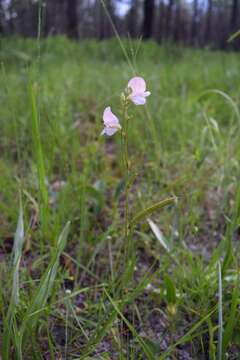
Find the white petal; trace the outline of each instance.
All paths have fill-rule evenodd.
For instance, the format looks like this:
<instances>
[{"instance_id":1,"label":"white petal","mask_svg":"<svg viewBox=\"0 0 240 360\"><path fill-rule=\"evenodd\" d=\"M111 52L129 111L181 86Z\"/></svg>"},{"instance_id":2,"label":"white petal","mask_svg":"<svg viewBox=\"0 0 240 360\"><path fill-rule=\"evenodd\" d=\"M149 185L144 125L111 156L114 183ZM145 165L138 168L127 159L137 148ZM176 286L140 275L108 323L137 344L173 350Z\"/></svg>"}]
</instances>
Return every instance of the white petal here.
<instances>
[{"instance_id":1,"label":"white petal","mask_svg":"<svg viewBox=\"0 0 240 360\"><path fill-rule=\"evenodd\" d=\"M147 97L151 95L151 92L147 91L142 94L144 95L142 96Z\"/></svg>"}]
</instances>

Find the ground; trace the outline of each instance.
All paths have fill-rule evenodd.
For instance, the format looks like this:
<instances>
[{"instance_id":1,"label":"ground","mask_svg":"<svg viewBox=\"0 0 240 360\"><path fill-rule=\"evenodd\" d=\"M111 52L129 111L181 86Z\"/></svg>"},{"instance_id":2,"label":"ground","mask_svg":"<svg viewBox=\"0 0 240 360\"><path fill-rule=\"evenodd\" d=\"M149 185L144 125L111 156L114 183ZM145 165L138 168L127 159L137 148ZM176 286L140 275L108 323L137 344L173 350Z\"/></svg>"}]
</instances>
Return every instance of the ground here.
<instances>
[{"instance_id":1,"label":"ground","mask_svg":"<svg viewBox=\"0 0 240 360\"><path fill-rule=\"evenodd\" d=\"M144 43L123 41L127 58L116 39L103 42L87 41L76 43L60 37L38 41L23 39L1 39L0 61L1 65L0 120L1 126L0 157L0 310L2 359L9 359L238 359L240 341L239 334L239 269L238 264L240 200L239 175L240 148L239 143L240 62L238 53L211 52L207 50L187 49L166 44L161 46L151 42ZM151 93L146 106L129 105L130 116L128 136L131 179L127 178L122 159L120 132L109 138L100 136L103 127L102 114L105 107L109 105L123 123L121 96L133 74L143 76ZM127 189L129 189L129 222L140 212L146 210L126 240L124 229L124 215ZM164 207L157 206L153 212L148 208L152 205L169 198L174 200Z\"/></svg>"}]
</instances>

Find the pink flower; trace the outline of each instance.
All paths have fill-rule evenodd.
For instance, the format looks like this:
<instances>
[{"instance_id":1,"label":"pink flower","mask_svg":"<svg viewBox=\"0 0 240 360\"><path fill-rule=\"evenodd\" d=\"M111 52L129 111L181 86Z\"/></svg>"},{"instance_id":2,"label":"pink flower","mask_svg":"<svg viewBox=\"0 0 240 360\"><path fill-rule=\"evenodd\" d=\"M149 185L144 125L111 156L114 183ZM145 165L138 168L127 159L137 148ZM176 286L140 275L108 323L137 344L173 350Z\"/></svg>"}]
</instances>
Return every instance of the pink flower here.
<instances>
[{"instance_id":1,"label":"pink flower","mask_svg":"<svg viewBox=\"0 0 240 360\"><path fill-rule=\"evenodd\" d=\"M131 90L131 94L130 92L129 99L136 105L144 105L146 102L146 97L148 97L151 93L148 91L146 91L146 83L144 79L140 77L133 77L128 83L128 88L132 89Z\"/></svg>"},{"instance_id":2,"label":"pink flower","mask_svg":"<svg viewBox=\"0 0 240 360\"><path fill-rule=\"evenodd\" d=\"M109 136L111 136L121 129L121 124L120 126L119 120L112 112L110 107L106 107L108 108L105 108L103 115L104 128L102 132L101 131L101 135L105 134Z\"/></svg>"}]
</instances>

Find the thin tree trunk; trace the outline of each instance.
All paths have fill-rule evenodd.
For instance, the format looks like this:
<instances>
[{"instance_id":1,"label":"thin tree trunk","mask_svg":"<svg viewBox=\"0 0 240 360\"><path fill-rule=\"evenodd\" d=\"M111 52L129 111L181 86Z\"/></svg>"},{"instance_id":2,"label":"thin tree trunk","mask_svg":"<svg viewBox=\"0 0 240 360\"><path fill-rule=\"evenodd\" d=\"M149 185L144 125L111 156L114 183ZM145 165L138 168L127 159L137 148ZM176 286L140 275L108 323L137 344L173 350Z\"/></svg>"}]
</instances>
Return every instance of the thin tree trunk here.
<instances>
[{"instance_id":1,"label":"thin tree trunk","mask_svg":"<svg viewBox=\"0 0 240 360\"><path fill-rule=\"evenodd\" d=\"M165 8L163 0L161 0L159 6L158 14L157 25L158 30L157 35L157 39L160 43L163 40L164 36L164 26L165 12Z\"/></svg>"},{"instance_id":2,"label":"thin tree trunk","mask_svg":"<svg viewBox=\"0 0 240 360\"><path fill-rule=\"evenodd\" d=\"M135 38L137 36L138 30L137 32L138 25L137 21L138 5L138 1L136 0L132 0L131 3L131 7L128 16L127 23L128 27L128 31L131 37Z\"/></svg>"},{"instance_id":3,"label":"thin tree trunk","mask_svg":"<svg viewBox=\"0 0 240 360\"><path fill-rule=\"evenodd\" d=\"M174 2L174 0L169 0L167 9L167 13L165 26L166 32L166 38L171 39L172 37L172 13Z\"/></svg>"},{"instance_id":4,"label":"thin tree trunk","mask_svg":"<svg viewBox=\"0 0 240 360\"><path fill-rule=\"evenodd\" d=\"M149 39L152 35L153 24L154 18L154 14L155 0L145 0L144 3L144 13L143 28L142 32L143 34L143 38L145 39Z\"/></svg>"},{"instance_id":5,"label":"thin tree trunk","mask_svg":"<svg viewBox=\"0 0 240 360\"><path fill-rule=\"evenodd\" d=\"M78 25L77 4L78 6L77 0L67 0L67 31L69 36L73 38L78 38Z\"/></svg>"},{"instance_id":6,"label":"thin tree trunk","mask_svg":"<svg viewBox=\"0 0 240 360\"><path fill-rule=\"evenodd\" d=\"M105 0L104 3L105 5L103 6L100 0L98 0L99 2L99 21L100 19L99 26L99 36L100 40L110 37L112 34L112 29L109 18L107 17L111 16L110 17L114 23L114 14L112 0Z\"/></svg>"},{"instance_id":7,"label":"thin tree trunk","mask_svg":"<svg viewBox=\"0 0 240 360\"><path fill-rule=\"evenodd\" d=\"M198 0L194 0L193 7L192 25L191 34L191 43L194 45L196 45L197 41L197 24L198 8Z\"/></svg>"},{"instance_id":8,"label":"thin tree trunk","mask_svg":"<svg viewBox=\"0 0 240 360\"><path fill-rule=\"evenodd\" d=\"M232 11L230 23L230 34L234 34L236 31L240 30L240 26L239 11L239 1L237 0L233 0L232 5ZM240 47L240 42L238 37L233 41L232 45L234 49L239 49Z\"/></svg>"},{"instance_id":9,"label":"thin tree trunk","mask_svg":"<svg viewBox=\"0 0 240 360\"><path fill-rule=\"evenodd\" d=\"M239 5L238 0L233 0L232 5L232 10L231 19L230 28L231 32L236 32L234 31L240 30L239 28L238 30L238 25L240 28L240 24L238 23L239 19L238 20L239 10Z\"/></svg>"},{"instance_id":10,"label":"thin tree trunk","mask_svg":"<svg viewBox=\"0 0 240 360\"><path fill-rule=\"evenodd\" d=\"M206 21L205 33L204 40L205 44L207 44L211 42L211 35L212 25L211 27L212 19L212 0L208 0L208 7Z\"/></svg>"},{"instance_id":11,"label":"thin tree trunk","mask_svg":"<svg viewBox=\"0 0 240 360\"><path fill-rule=\"evenodd\" d=\"M174 41L177 42L180 40L180 30L181 32L180 25L181 9L181 5L179 0L176 6L174 26Z\"/></svg>"},{"instance_id":12,"label":"thin tree trunk","mask_svg":"<svg viewBox=\"0 0 240 360\"><path fill-rule=\"evenodd\" d=\"M2 4L2 0L0 0L0 34L3 34L3 24L4 14Z\"/></svg>"}]
</instances>

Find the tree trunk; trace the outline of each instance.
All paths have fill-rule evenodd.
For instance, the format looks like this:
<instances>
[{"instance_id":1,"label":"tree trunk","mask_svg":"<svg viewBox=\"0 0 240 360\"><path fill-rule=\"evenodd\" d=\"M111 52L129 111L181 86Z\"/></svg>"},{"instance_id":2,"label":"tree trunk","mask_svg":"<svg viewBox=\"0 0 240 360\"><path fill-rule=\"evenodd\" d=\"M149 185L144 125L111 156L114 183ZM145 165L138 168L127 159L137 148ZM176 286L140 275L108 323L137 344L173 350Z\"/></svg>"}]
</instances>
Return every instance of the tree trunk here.
<instances>
[{"instance_id":1,"label":"tree trunk","mask_svg":"<svg viewBox=\"0 0 240 360\"><path fill-rule=\"evenodd\" d=\"M232 9L230 27L230 36L239 30L240 30L240 26L239 11L239 1L237 0L233 0L232 5ZM240 44L239 37L238 37L236 38L235 38L232 44L232 45L234 49L238 49L240 48Z\"/></svg>"},{"instance_id":2,"label":"tree trunk","mask_svg":"<svg viewBox=\"0 0 240 360\"><path fill-rule=\"evenodd\" d=\"M131 7L129 11L128 16L127 23L128 31L131 37L134 38L137 36L138 32L138 22L137 24L138 15L137 17L138 11L138 0L132 0L131 3Z\"/></svg>"},{"instance_id":3,"label":"tree trunk","mask_svg":"<svg viewBox=\"0 0 240 360\"><path fill-rule=\"evenodd\" d=\"M114 10L112 2L112 0L104 0L104 5L102 4L100 0L98 0L99 2L99 36L100 40L110 37L112 34L112 28L109 17L110 17L114 24Z\"/></svg>"},{"instance_id":4,"label":"tree trunk","mask_svg":"<svg viewBox=\"0 0 240 360\"><path fill-rule=\"evenodd\" d=\"M232 9L231 20L230 29L232 33L238 30L240 30L240 24L238 24L239 18L238 20L239 7L238 0L233 0L232 5ZM238 27L239 25L239 29Z\"/></svg>"},{"instance_id":5,"label":"tree trunk","mask_svg":"<svg viewBox=\"0 0 240 360\"><path fill-rule=\"evenodd\" d=\"M2 5L2 0L0 0L0 34L3 34L3 29L4 17L4 13Z\"/></svg>"},{"instance_id":6,"label":"tree trunk","mask_svg":"<svg viewBox=\"0 0 240 360\"><path fill-rule=\"evenodd\" d=\"M142 32L143 34L143 38L145 39L149 39L152 35L153 24L154 18L154 14L155 0L145 0L144 3L144 13L143 28Z\"/></svg>"},{"instance_id":7,"label":"tree trunk","mask_svg":"<svg viewBox=\"0 0 240 360\"><path fill-rule=\"evenodd\" d=\"M170 39L172 36L172 13L174 2L174 0L169 0L167 8L167 13L165 26L166 34L165 33L166 38Z\"/></svg>"},{"instance_id":8,"label":"tree trunk","mask_svg":"<svg viewBox=\"0 0 240 360\"><path fill-rule=\"evenodd\" d=\"M164 0L161 0L159 6L158 12L157 27L158 31L157 32L157 38L158 42L161 42L164 38L164 27L165 11Z\"/></svg>"},{"instance_id":9,"label":"tree trunk","mask_svg":"<svg viewBox=\"0 0 240 360\"><path fill-rule=\"evenodd\" d=\"M192 25L191 32L191 43L194 45L196 45L197 41L197 25L198 9L198 0L194 0L193 7Z\"/></svg>"},{"instance_id":10,"label":"tree trunk","mask_svg":"<svg viewBox=\"0 0 240 360\"><path fill-rule=\"evenodd\" d=\"M69 37L74 38L78 38L78 18L77 11L78 9L77 4L78 6L77 0L67 0L67 32Z\"/></svg>"},{"instance_id":11,"label":"tree trunk","mask_svg":"<svg viewBox=\"0 0 240 360\"><path fill-rule=\"evenodd\" d=\"M211 34L212 26L211 28L212 18L212 0L208 0L208 7L206 21L205 33L204 40L205 44L207 44L211 42Z\"/></svg>"},{"instance_id":12,"label":"tree trunk","mask_svg":"<svg viewBox=\"0 0 240 360\"><path fill-rule=\"evenodd\" d=\"M180 34L181 30L180 26L181 10L181 5L179 0L178 3L176 5L175 17L174 22L174 40L175 42L179 42L180 38Z\"/></svg>"}]
</instances>

